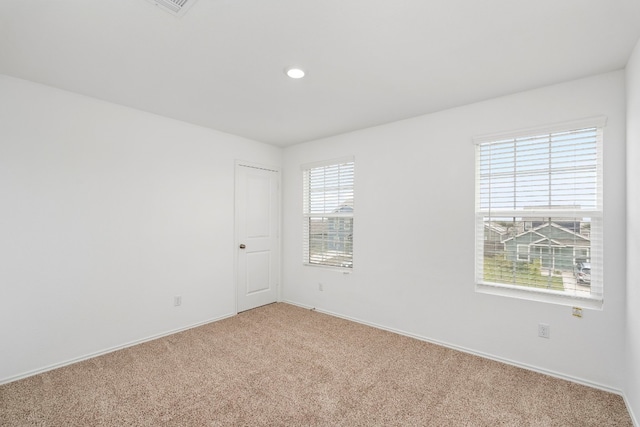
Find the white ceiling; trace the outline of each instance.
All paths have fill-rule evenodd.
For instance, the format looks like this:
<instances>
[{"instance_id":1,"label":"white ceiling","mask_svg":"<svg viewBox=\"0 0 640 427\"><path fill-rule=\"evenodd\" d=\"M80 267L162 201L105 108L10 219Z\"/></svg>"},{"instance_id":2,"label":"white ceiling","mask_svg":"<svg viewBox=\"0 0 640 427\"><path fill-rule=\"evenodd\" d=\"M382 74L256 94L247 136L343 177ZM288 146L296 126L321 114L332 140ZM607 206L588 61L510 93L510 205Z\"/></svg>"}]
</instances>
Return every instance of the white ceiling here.
<instances>
[{"instance_id":1,"label":"white ceiling","mask_svg":"<svg viewBox=\"0 0 640 427\"><path fill-rule=\"evenodd\" d=\"M623 68L640 34L640 0L199 0L179 19L145 0L2 0L0 11L0 72L260 141L283 146L363 128L554 83ZM303 80L290 80L283 72L290 65L302 66L308 74Z\"/></svg>"}]
</instances>

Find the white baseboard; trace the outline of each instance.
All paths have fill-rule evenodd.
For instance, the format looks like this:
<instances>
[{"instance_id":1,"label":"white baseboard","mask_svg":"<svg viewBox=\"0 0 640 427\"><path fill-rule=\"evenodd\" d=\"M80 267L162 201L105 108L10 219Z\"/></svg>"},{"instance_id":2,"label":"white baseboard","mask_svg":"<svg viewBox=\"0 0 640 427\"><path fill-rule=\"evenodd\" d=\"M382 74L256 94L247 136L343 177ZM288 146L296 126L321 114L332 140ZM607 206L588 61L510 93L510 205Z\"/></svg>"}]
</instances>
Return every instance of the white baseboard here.
<instances>
[{"instance_id":1,"label":"white baseboard","mask_svg":"<svg viewBox=\"0 0 640 427\"><path fill-rule=\"evenodd\" d=\"M630 408L624 394L621 390L597 383L546 369L508 359L441 341L419 335L388 327L349 316L344 315L319 308L286 300L282 302L329 315L362 324L408 337L438 345L499 362L547 375L587 386L620 395L624 398L628 408Z\"/></svg>"},{"instance_id":2,"label":"white baseboard","mask_svg":"<svg viewBox=\"0 0 640 427\"><path fill-rule=\"evenodd\" d=\"M633 411L633 408L628 399L626 395L627 394L621 393L628 411L634 427L640 427L640 423L635 415Z\"/></svg>"},{"instance_id":3,"label":"white baseboard","mask_svg":"<svg viewBox=\"0 0 640 427\"><path fill-rule=\"evenodd\" d=\"M235 316L236 313L229 314L199 322L183 327L164 332L140 339L132 341L126 343L88 354L44 367L6 378L0 379L0 385L8 383L39 374L86 360L116 351L140 344L177 333L227 318Z\"/></svg>"}]
</instances>

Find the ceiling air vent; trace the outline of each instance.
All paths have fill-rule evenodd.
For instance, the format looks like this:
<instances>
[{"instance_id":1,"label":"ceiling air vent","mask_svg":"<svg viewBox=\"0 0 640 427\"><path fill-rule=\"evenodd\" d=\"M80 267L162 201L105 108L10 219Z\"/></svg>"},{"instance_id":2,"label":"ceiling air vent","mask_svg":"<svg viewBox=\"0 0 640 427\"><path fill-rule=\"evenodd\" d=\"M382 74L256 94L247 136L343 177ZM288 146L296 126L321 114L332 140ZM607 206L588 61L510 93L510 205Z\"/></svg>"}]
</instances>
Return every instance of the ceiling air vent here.
<instances>
[{"instance_id":1,"label":"ceiling air vent","mask_svg":"<svg viewBox=\"0 0 640 427\"><path fill-rule=\"evenodd\" d=\"M197 0L148 0L152 3L155 4L164 10L176 16L182 16L187 10Z\"/></svg>"}]
</instances>

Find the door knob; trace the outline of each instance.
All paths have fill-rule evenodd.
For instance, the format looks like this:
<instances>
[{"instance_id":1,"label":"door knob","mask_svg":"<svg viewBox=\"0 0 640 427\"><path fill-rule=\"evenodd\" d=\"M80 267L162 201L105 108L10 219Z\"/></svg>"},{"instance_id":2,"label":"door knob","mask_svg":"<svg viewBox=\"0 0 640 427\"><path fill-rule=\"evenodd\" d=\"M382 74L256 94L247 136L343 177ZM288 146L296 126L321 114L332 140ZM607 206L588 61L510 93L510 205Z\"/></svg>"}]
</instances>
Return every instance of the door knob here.
<instances>
[{"instance_id":1,"label":"door knob","mask_svg":"<svg viewBox=\"0 0 640 427\"><path fill-rule=\"evenodd\" d=\"M241 249L245 249L246 247L246 245L244 244L240 244L239 247Z\"/></svg>"}]
</instances>

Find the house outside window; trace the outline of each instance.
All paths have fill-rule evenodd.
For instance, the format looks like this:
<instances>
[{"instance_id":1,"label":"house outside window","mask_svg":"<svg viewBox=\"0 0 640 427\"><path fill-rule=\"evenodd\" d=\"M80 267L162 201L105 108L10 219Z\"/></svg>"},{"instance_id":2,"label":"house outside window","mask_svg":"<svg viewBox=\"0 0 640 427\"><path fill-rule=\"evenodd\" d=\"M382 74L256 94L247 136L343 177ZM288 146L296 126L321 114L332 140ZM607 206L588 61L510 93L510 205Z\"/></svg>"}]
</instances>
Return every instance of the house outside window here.
<instances>
[{"instance_id":1,"label":"house outside window","mask_svg":"<svg viewBox=\"0 0 640 427\"><path fill-rule=\"evenodd\" d=\"M354 158L346 158L303 166L303 264L308 265L342 268L353 268L353 227L354 205Z\"/></svg>"},{"instance_id":2,"label":"house outside window","mask_svg":"<svg viewBox=\"0 0 640 427\"><path fill-rule=\"evenodd\" d=\"M475 138L476 152L476 290L484 292L574 305L576 299L583 300L583 306L600 307L603 299L602 248L602 144L605 118L595 118L575 122L504 134ZM589 263L592 273L590 282L578 280L576 272L583 263Z\"/></svg>"}]
</instances>

